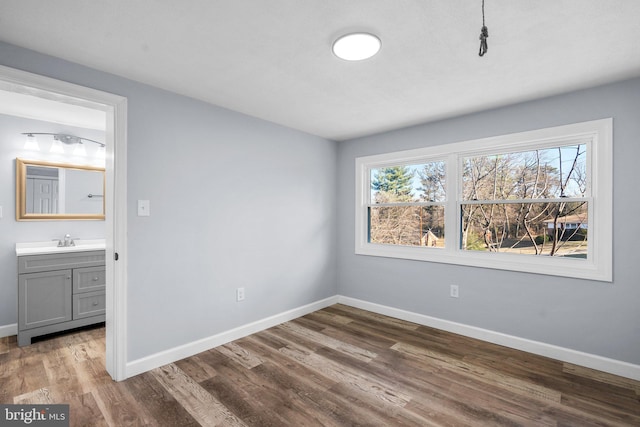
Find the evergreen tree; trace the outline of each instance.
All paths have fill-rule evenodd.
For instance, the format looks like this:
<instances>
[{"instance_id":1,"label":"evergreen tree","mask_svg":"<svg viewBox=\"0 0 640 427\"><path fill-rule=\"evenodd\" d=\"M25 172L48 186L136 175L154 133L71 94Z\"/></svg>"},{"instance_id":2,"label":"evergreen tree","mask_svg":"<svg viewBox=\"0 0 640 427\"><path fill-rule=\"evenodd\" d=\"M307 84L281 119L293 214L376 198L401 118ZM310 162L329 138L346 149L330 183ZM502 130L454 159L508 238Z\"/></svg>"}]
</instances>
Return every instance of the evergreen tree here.
<instances>
[{"instance_id":1,"label":"evergreen tree","mask_svg":"<svg viewBox=\"0 0 640 427\"><path fill-rule=\"evenodd\" d=\"M371 184L372 189L380 193L384 193L383 197L389 201L398 202L412 201L412 185L413 173L407 166L395 166L379 169L375 173Z\"/></svg>"},{"instance_id":2,"label":"evergreen tree","mask_svg":"<svg viewBox=\"0 0 640 427\"><path fill-rule=\"evenodd\" d=\"M419 223L415 214L415 206L384 206L382 207L374 207L371 212L371 242L401 245L419 245L420 237L418 227ZM371 185L375 193L375 203L383 203L411 202L413 198L412 194L414 172L406 166L396 166L374 170Z\"/></svg>"}]
</instances>

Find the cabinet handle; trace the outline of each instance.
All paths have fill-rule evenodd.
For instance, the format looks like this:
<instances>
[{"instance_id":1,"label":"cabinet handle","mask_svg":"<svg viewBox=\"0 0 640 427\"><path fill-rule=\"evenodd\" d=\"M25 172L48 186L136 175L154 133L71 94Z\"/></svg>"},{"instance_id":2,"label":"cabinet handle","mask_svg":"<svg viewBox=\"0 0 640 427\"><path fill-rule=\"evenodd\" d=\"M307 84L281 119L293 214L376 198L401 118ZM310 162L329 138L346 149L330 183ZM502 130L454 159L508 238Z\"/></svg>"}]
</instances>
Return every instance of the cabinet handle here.
<instances>
[{"instance_id":1,"label":"cabinet handle","mask_svg":"<svg viewBox=\"0 0 640 427\"><path fill-rule=\"evenodd\" d=\"M94 306L98 306L98 302L93 302L92 306L93 305Z\"/></svg>"},{"instance_id":2,"label":"cabinet handle","mask_svg":"<svg viewBox=\"0 0 640 427\"><path fill-rule=\"evenodd\" d=\"M97 281L100 279L97 277L93 277L93 281Z\"/></svg>"},{"instance_id":3,"label":"cabinet handle","mask_svg":"<svg viewBox=\"0 0 640 427\"><path fill-rule=\"evenodd\" d=\"M71 276L67 276L67 278L65 279L70 280L71 278Z\"/></svg>"}]
</instances>

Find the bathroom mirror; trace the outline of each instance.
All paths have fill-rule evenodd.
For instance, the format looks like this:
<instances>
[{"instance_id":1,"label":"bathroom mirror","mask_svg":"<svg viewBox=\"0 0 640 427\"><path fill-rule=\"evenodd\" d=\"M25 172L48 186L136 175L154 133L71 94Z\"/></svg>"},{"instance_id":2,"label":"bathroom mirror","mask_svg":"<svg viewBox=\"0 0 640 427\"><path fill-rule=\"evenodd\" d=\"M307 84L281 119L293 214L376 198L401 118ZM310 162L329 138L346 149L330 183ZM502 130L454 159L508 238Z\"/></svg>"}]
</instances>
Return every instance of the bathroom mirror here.
<instances>
[{"instance_id":1,"label":"bathroom mirror","mask_svg":"<svg viewBox=\"0 0 640 427\"><path fill-rule=\"evenodd\" d=\"M90 166L27 160L16 158L16 217L17 221L32 220L104 220L105 214L105 168Z\"/></svg>"}]
</instances>

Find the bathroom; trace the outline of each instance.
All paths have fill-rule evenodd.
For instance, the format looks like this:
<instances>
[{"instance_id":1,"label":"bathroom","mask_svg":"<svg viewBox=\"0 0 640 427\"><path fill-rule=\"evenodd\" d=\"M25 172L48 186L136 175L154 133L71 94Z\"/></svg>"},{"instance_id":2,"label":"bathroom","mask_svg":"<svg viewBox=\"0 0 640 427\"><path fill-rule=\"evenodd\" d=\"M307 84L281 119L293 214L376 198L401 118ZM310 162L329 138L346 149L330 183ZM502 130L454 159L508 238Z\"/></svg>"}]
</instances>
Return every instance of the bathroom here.
<instances>
[{"instance_id":1,"label":"bathroom","mask_svg":"<svg viewBox=\"0 0 640 427\"><path fill-rule=\"evenodd\" d=\"M0 282L0 336L16 335L18 319L18 300L16 244L51 241L63 239L68 234L73 241L105 239L105 220L98 215L90 219L64 218L74 212L59 214L62 218L32 219L16 219L17 190L16 171L16 160L58 163L91 168L104 168L105 164L103 145L105 141L105 114L100 111L58 102L16 92L0 90L0 169L2 185L0 189L0 269L2 276ZM64 143L55 139L53 135L68 135L81 138L82 144ZM91 205L104 205L104 192L99 189L92 196ZM84 148L84 154L76 150L80 145Z\"/></svg>"}]
</instances>

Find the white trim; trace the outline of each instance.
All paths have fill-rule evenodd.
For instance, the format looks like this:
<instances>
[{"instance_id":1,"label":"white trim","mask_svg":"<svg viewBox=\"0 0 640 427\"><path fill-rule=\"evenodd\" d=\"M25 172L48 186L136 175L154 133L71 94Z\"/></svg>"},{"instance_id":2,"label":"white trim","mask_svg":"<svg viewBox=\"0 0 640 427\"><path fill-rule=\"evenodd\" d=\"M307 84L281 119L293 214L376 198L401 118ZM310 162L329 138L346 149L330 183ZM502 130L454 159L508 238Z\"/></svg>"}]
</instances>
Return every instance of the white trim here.
<instances>
[{"instance_id":1,"label":"white trim","mask_svg":"<svg viewBox=\"0 0 640 427\"><path fill-rule=\"evenodd\" d=\"M107 200L106 231L107 277L106 316L107 320L106 353L106 370L116 380L124 379L126 359L126 295L127 283L126 260L126 167L127 99L121 96L0 65L0 86L59 102L77 105L106 112L106 127L107 187ZM117 264L112 261L116 247L121 259Z\"/></svg>"},{"instance_id":2,"label":"white trim","mask_svg":"<svg viewBox=\"0 0 640 427\"><path fill-rule=\"evenodd\" d=\"M128 378L156 368L194 355L199 353L247 336L327 307L338 303L338 296L334 296L278 314L208 337L173 348L132 361L127 363L126 372L126 377Z\"/></svg>"},{"instance_id":3,"label":"white trim","mask_svg":"<svg viewBox=\"0 0 640 427\"><path fill-rule=\"evenodd\" d=\"M113 203L107 204L106 221L107 230L106 234L107 240L106 254L107 258L107 275L112 275L110 281L114 285L106 298L106 321L108 326L106 333L106 368L112 378L118 381L126 379L127 335L127 228L127 98L121 98L118 103L113 104L113 113L107 115L107 140L115 142L111 146L107 143L106 164L108 181L106 188L106 195ZM115 261L115 253L118 253L118 262Z\"/></svg>"},{"instance_id":4,"label":"white trim","mask_svg":"<svg viewBox=\"0 0 640 427\"><path fill-rule=\"evenodd\" d=\"M526 339L490 330L450 321L416 313L344 296L338 296L338 303L380 314L408 321L422 325L496 344L550 358L560 361L577 365L640 381L640 365L633 364L626 362L587 353L545 343Z\"/></svg>"},{"instance_id":5,"label":"white trim","mask_svg":"<svg viewBox=\"0 0 640 427\"><path fill-rule=\"evenodd\" d=\"M611 282L613 278L612 265L612 223L613 163L612 159L613 129L613 120L609 118L562 126L409 150L355 158L355 254L408 259L569 277ZM587 161L590 165L591 182L589 200L589 223L598 225L589 229L589 259L576 259L560 257L541 257L504 253L489 253L461 250L457 213L460 207L461 184L458 179L461 160L463 156L519 151L535 148L556 146L573 142L587 143L590 148ZM446 158L447 166L447 200L445 206L445 248L433 248L376 244L369 243L367 213L370 195L369 170L386 166L416 164Z\"/></svg>"},{"instance_id":6,"label":"white trim","mask_svg":"<svg viewBox=\"0 0 640 427\"><path fill-rule=\"evenodd\" d=\"M17 322L16 324L12 324L4 325L0 326L0 338L6 337L14 335L17 335Z\"/></svg>"}]
</instances>

